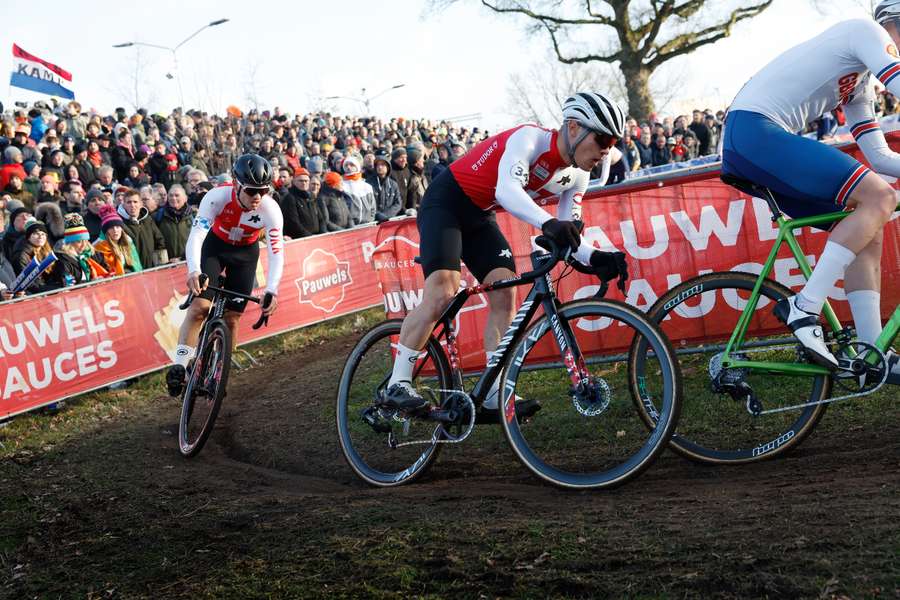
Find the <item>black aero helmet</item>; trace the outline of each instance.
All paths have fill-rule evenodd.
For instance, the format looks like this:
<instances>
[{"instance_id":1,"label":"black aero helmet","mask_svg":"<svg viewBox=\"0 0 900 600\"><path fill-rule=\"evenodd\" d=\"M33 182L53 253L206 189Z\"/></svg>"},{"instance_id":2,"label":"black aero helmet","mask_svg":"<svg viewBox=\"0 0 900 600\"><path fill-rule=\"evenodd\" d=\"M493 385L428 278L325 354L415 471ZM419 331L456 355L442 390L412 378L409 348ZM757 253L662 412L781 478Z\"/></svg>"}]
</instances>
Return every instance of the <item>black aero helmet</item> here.
<instances>
[{"instance_id":1,"label":"black aero helmet","mask_svg":"<svg viewBox=\"0 0 900 600\"><path fill-rule=\"evenodd\" d=\"M235 162L232 171L232 175L234 180L243 186L256 187L264 187L268 186L272 183L273 175L273 170L271 165L268 160L257 154L249 153L240 156Z\"/></svg>"}]
</instances>

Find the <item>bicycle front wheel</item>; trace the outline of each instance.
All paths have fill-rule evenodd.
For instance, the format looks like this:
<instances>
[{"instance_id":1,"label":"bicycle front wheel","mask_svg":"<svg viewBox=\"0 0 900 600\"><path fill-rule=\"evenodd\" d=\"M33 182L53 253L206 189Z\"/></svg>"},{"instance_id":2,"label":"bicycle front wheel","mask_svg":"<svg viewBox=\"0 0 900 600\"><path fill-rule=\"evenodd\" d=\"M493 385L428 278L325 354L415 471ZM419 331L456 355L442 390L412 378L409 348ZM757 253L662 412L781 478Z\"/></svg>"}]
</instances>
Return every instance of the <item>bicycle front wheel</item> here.
<instances>
[{"instance_id":1,"label":"bicycle front wheel","mask_svg":"<svg viewBox=\"0 0 900 600\"><path fill-rule=\"evenodd\" d=\"M350 353L344 367L339 384L336 401L336 418L337 432L344 457L357 476L373 486L391 487L411 482L425 472L437 457L443 432L441 426L434 422L416 418L401 418L380 410L378 406L391 374L402 321L388 320L375 326L364 335ZM443 402L452 386L452 378L444 353L436 340L431 336L415 367L413 384L424 397L438 403Z\"/></svg>"},{"instance_id":2,"label":"bicycle front wheel","mask_svg":"<svg viewBox=\"0 0 900 600\"><path fill-rule=\"evenodd\" d=\"M504 410L500 411L503 429L516 456L536 476L556 486L572 489L610 488L624 483L648 468L666 445L675 428L679 411L681 383L678 367L668 341L639 311L621 302L609 300L587 300L562 304L557 315L563 331L568 330L584 357L590 377L588 385L577 392L572 384L554 334L555 325L546 316L534 323L516 346L500 380L504 385ZM652 365L646 363L642 391L659 407L657 423L648 429L635 409L629 386L628 347L636 336L646 340L652 351ZM514 394L526 399L540 401L543 407L528 424L519 424L512 410Z\"/></svg>"},{"instance_id":3,"label":"bicycle front wheel","mask_svg":"<svg viewBox=\"0 0 900 600\"><path fill-rule=\"evenodd\" d=\"M183 396L183 403L179 427L179 450L184 457L192 457L199 453L211 434L226 388L231 359L231 332L222 320L210 324L204 345L198 350Z\"/></svg>"},{"instance_id":4,"label":"bicycle front wheel","mask_svg":"<svg viewBox=\"0 0 900 600\"><path fill-rule=\"evenodd\" d=\"M824 404L769 414L755 415L747 406L747 394L751 393L764 411L827 399L831 392L831 379L826 376L793 375L775 370L749 369L722 369L719 362L725 346L750 298L758 277L751 273L724 272L707 274L682 283L657 300L647 314L667 335L675 348L684 378L685 399L679 424L670 444L681 455L700 462L718 464L741 464L777 456L797 446L811 433L826 409ZM790 289L767 278L763 282L746 339L741 346L732 349L730 357L763 362L792 363L798 361L798 342L773 314L774 302L793 294ZM647 348L635 346L636 376L642 372ZM641 404L639 408L648 424L654 423L653 404ZM639 386L636 377L631 386Z\"/></svg>"}]
</instances>

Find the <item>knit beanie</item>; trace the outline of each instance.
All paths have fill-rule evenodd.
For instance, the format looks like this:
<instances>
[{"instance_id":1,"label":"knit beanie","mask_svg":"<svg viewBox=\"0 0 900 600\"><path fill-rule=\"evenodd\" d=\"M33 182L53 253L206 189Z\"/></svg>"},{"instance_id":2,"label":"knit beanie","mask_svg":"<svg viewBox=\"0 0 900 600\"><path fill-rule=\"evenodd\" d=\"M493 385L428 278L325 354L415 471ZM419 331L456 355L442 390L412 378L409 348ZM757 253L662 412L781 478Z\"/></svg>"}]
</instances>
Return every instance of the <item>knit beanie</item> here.
<instances>
[{"instance_id":1,"label":"knit beanie","mask_svg":"<svg viewBox=\"0 0 900 600\"><path fill-rule=\"evenodd\" d=\"M337 187L341 183L341 177L337 172L330 171L325 174L324 179L325 184L330 187Z\"/></svg>"},{"instance_id":2,"label":"knit beanie","mask_svg":"<svg viewBox=\"0 0 900 600\"><path fill-rule=\"evenodd\" d=\"M100 207L101 227L102 231L105 232L113 226L117 226L124 227L124 223L114 207L107 205Z\"/></svg>"},{"instance_id":3,"label":"knit beanie","mask_svg":"<svg viewBox=\"0 0 900 600\"><path fill-rule=\"evenodd\" d=\"M26 239L30 236L37 231L42 231L46 234L48 234L48 230L45 224L33 217L26 219L24 230L24 235Z\"/></svg>"},{"instance_id":4,"label":"knit beanie","mask_svg":"<svg viewBox=\"0 0 900 600\"><path fill-rule=\"evenodd\" d=\"M400 147L393 150L393 151L391 155L392 160L397 160L400 156L407 155L407 151L405 147Z\"/></svg>"},{"instance_id":5,"label":"knit beanie","mask_svg":"<svg viewBox=\"0 0 900 600\"><path fill-rule=\"evenodd\" d=\"M77 213L68 213L64 216L65 221L64 244L71 244L81 240L90 240L90 235L84 223L82 216Z\"/></svg>"}]
</instances>

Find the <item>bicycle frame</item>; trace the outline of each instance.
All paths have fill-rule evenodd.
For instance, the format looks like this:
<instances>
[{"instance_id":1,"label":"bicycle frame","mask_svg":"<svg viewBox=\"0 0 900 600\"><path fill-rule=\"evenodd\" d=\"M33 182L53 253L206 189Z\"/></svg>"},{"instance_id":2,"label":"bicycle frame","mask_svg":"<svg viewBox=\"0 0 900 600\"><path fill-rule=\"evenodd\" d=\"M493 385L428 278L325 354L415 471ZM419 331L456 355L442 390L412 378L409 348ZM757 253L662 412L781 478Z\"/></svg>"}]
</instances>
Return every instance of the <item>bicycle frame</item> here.
<instances>
[{"instance_id":1,"label":"bicycle frame","mask_svg":"<svg viewBox=\"0 0 900 600\"><path fill-rule=\"evenodd\" d=\"M543 307L551 325L567 371L574 386L589 376L583 356L567 323L558 320L558 302L549 270L560 260L553 254L534 252L531 256L534 271L490 284L465 288L456 295L439 318L434 330L436 339L444 338L447 343L447 351L454 383L458 389L463 390L463 375L456 338L452 325L453 320L470 297L479 293L519 286L533 280L533 286L521 305L472 391L471 397L476 406L480 406L505 365L512 351L518 344L539 307ZM504 390L504 397L513 390ZM438 332L438 325L443 328Z\"/></svg>"},{"instance_id":2,"label":"bicycle frame","mask_svg":"<svg viewBox=\"0 0 900 600\"><path fill-rule=\"evenodd\" d=\"M801 247L794 234L794 230L804 227L835 223L849 216L850 212L835 212L796 219L788 219L780 212L774 198L765 198L773 213L772 221L778 223L778 234L761 272L758 277L747 304L723 353L722 366L728 368L747 368L766 371L772 374L807 375L814 376L831 374L826 367L810 364L736 360L729 358L734 347L743 347L748 329L759 299L761 286L773 269L780 248L786 243L805 278L809 279L812 272ZM884 353L888 350L900 331L900 306L897 306L874 345ZM842 330L842 326L833 309L826 299L822 313L828 325L835 334ZM877 357L871 355L868 360L873 363ZM900 210L900 203L896 209Z\"/></svg>"}]
</instances>

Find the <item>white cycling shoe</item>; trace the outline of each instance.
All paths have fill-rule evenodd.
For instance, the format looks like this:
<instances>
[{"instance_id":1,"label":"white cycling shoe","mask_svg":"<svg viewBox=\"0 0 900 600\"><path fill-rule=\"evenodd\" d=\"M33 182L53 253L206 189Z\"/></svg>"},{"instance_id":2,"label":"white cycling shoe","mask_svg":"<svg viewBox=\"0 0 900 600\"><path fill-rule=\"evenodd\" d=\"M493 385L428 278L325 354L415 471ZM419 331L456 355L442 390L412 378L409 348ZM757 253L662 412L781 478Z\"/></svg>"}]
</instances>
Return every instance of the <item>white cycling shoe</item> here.
<instances>
[{"instance_id":1,"label":"white cycling shoe","mask_svg":"<svg viewBox=\"0 0 900 600\"><path fill-rule=\"evenodd\" d=\"M819 321L819 315L799 309L796 305L796 295L778 301L774 310L775 316L792 330L795 336L807 351L812 361L819 365L831 368L838 368L838 362L825 343L824 334Z\"/></svg>"}]
</instances>

